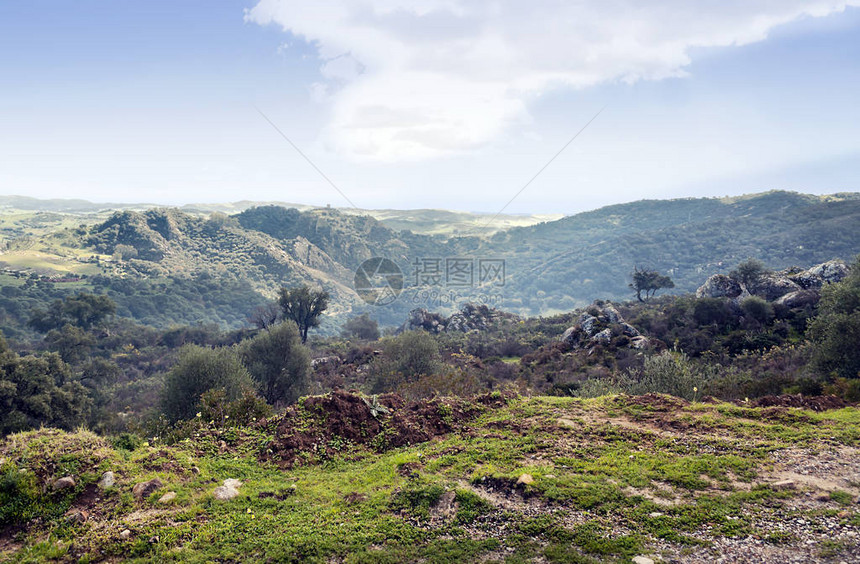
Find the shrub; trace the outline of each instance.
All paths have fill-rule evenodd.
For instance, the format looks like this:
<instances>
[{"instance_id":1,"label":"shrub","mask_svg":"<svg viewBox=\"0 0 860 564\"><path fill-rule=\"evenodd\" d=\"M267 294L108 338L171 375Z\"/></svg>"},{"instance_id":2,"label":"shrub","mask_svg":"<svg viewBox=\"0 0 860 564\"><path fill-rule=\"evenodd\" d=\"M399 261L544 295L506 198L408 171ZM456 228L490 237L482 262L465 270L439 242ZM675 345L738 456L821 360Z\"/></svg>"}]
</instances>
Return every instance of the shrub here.
<instances>
[{"instance_id":1,"label":"shrub","mask_svg":"<svg viewBox=\"0 0 860 564\"><path fill-rule=\"evenodd\" d=\"M298 329L294 322L286 321L260 333L255 337L242 343L239 348L242 360L252 378L256 381L263 396L271 405L295 402L306 390L310 368L310 360L308 350L302 345Z\"/></svg>"},{"instance_id":2,"label":"shrub","mask_svg":"<svg viewBox=\"0 0 860 564\"><path fill-rule=\"evenodd\" d=\"M253 388L253 382L248 372L242 364L234 349L225 347L213 349L191 345L187 345L180 350L178 363L168 372L162 397L162 407L167 418L172 421L191 418L199 410L201 395L210 390L220 389L224 391L226 400L231 401L239 398L244 390Z\"/></svg>"},{"instance_id":3,"label":"shrub","mask_svg":"<svg viewBox=\"0 0 860 564\"><path fill-rule=\"evenodd\" d=\"M651 356L645 359L642 369L629 371L627 376L629 380L623 384L627 392L638 395L652 392L668 394L690 400L700 397L705 387L716 373L713 367L692 362L685 353L676 351L665 351L661 354Z\"/></svg>"}]
</instances>

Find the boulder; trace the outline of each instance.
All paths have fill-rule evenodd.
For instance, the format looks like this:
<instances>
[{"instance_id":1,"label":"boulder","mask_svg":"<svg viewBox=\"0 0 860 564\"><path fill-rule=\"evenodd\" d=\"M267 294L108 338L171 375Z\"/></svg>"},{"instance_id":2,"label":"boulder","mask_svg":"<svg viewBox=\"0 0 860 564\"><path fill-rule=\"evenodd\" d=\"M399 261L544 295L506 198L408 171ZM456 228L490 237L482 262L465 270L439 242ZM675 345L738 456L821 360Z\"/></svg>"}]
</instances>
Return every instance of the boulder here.
<instances>
[{"instance_id":1,"label":"boulder","mask_svg":"<svg viewBox=\"0 0 860 564\"><path fill-rule=\"evenodd\" d=\"M748 286L750 294L760 297L770 302L774 301L785 295L802 290L800 285L788 278L778 273L761 275L758 280Z\"/></svg>"},{"instance_id":2,"label":"boulder","mask_svg":"<svg viewBox=\"0 0 860 564\"><path fill-rule=\"evenodd\" d=\"M631 337L636 337L640 336L640 332L635 328L631 325L623 321L621 324L622 333L627 336L633 338Z\"/></svg>"},{"instance_id":3,"label":"boulder","mask_svg":"<svg viewBox=\"0 0 860 564\"><path fill-rule=\"evenodd\" d=\"M66 512L65 517L68 522L75 524L82 524L87 522L89 518L89 514L85 509L80 509L72 508Z\"/></svg>"},{"instance_id":4,"label":"boulder","mask_svg":"<svg viewBox=\"0 0 860 564\"><path fill-rule=\"evenodd\" d=\"M170 491L162 495L158 500L158 504L167 504L172 502L177 496L176 492Z\"/></svg>"},{"instance_id":5,"label":"boulder","mask_svg":"<svg viewBox=\"0 0 860 564\"><path fill-rule=\"evenodd\" d=\"M55 491L57 491L75 487L76 483L73 477L69 476L65 476L60 478L53 483L51 488Z\"/></svg>"},{"instance_id":6,"label":"boulder","mask_svg":"<svg viewBox=\"0 0 860 564\"><path fill-rule=\"evenodd\" d=\"M826 284L835 283L840 281L846 277L849 273L849 268L844 262L837 260L833 260L814 266L807 271L808 273L818 277Z\"/></svg>"},{"instance_id":7,"label":"boulder","mask_svg":"<svg viewBox=\"0 0 860 564\"><path fill-rule=\"evenodd\" d=\"M533 476L527 473L525 473L520 475L517 481L517 485L526 485L534 483L534 479Z\"/></svg>"},{"instance_id":8,"label":"boulder","mask_svg":"<svg viewBox=\"0 0 860 564\"><path fill-rule=\"evenodd\" d=\"M649 338L642 336L638 336L630 339L630 346L635 349L644 349L648 347L650 343Z\"/></svg>"},{"instance_id":9,"label":"boulder","mask_svg":"<svg viewBox=\"0 0 860 564\"><path fill-rule=\"evenodd\" d=\"M213 492L214 499L223 500L229 500L238 496L239 494L238 488L242 486L242 482L236 479L225 479L222 486L217 487Z\"/></svg>"},{"instance_id":10,"label":"boulder","mask_svg":"<svg viewBox=\"0 0 860 564\"><path fill-rule=\"evenodd\" d=\"M740 296L742 292L741 285L735 280L723 274L715 274L707 279L705 283L696 290L696 298L722 298L720 297L734 298Z\"/></svg>"},{"instance_id":11,"label":"boulder","mask_svg":"<svg viewBox=\"0 0 860 564\"><path fill-rule=\"evenodd\" d=\"M135 498L139 500L147 497L164 485L158 478L154 478L154 479L136 484L132 489L132 493Z\"/></svg>"},{"instance_id":12,"label":"boulder","mask_svg":"<svg viewBox=\"0 0 860 564\"><path fill-rule=\"evenodd\" d=\"M115 474L111 471L107 471L102 474L100 479L96 485L101 489L107 489L113 487L115 484Z\"/></svg>"},{"instance_id":13,"label":"boulder","mask_svg":"<svg viewBox=\"0 0 860 564\"><path fill-rule=\"evenodd\" d=\"M591 341L597 344L606 345L610 344L612 339L612 334L611 329L607 328L597 333L592 337Z\"/></svg>"},{"instance_id":14,"label":"boulder","mask_svg":"<svg viewBox=\"0 0 860 564\"><path fill-rule=\"evenodd\" d=\"M775 301L775 303L791 308L804 307L814 305L820 300L820 294L816 291L807 289L794 292L782 296Z\"/></svg>"}]
</instances>

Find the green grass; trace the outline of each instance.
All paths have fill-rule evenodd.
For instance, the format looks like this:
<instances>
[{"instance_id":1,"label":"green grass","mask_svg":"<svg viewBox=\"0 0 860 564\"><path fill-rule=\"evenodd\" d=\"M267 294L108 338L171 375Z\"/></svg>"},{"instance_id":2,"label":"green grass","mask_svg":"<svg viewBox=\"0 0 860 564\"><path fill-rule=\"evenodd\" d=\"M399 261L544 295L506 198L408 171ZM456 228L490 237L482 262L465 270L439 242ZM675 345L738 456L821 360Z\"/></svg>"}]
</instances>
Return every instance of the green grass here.
<instances>
[{"instance_id":1,"label":"green grass","mask_svg":"<svg viewBox=\"0 0 860 564\"><path fill-rule=\"evenodd\" d=\"M668 414L632 405L624 398L516 398L503 408L486 409L462 431L424 444L379 453L353 446L319 464L284 468L257 458L261 446L272 438L265 429L211 429L197 438L168 445L158 442L142 443L127 435L111 443L85 431L74 433L44 430L10 436L0 444L0 494L5 496L2 518L20 528L16 543L0 559L27 561L123 559L135 562L279 561L290 562L327 562L334 558L349 562L460 562L488 558L521 563L539 558L552 562L622 561L653 550L657 541L692 550L721 537L756 537L773 544L791 544L794 537L754 529L755 515L783 504L801 491L775 491L762 481L771 464L770 454L790 440L793 448L857 443L849 428L858 420L854 409L815 414L797 409L793 424L768 420L761 411L724 405L694 404ZM73 525L62 516L107 468L117 473L118 487L103 493L96 515L83 525ZM211 491L228 477L243 481L238 499L215 501ZM143 501L132 498L132 485L158 476L165 486ZM699 425L694 432L666 434L655 423L657 416ZM79 480L74 492L54 495L48 485L67 473ZM841 504L854 500L849 492L833 492L833 500ZM156 501L168 490L178 493L171 505ZM453 499L451 512L440 511L441 498ZM517 486L518 477L530 473L533 483ZM573 428L556 424L561 416L577 423ZM627 427L608 420L626 413ZM218 445L226 438L231 446L226 453ZM827 545L822 551L837 553L840 547ZM126 540L118 534L127 527L132 535Z\"/></svg>"}]
</instances>

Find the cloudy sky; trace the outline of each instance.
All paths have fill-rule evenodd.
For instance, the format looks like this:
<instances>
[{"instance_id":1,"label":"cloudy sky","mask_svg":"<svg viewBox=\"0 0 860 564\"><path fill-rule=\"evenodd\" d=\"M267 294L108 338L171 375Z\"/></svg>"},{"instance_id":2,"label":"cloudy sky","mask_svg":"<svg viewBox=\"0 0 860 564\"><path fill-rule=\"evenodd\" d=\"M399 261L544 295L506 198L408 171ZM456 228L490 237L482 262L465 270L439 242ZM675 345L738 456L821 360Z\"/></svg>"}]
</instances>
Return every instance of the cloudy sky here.
<instances>
[{"instance_id":1,"label":"cloudy sky","mask_svg":"<svg viewBox=\"0 0 860 564\"><path fill-rule=\"evenodd\" d=\"M252 199L373 208L442 208L497 212L581 130L579 136L511 203L508 212L572 212L635 199L730 195L781 188L819 194L860 189L860 0L519 0L287 0L233 1L29 0L0 3L0 194L174 204ZM340 195L263 116L276 125L347 197Z\"/></svg>"}]
</instances>

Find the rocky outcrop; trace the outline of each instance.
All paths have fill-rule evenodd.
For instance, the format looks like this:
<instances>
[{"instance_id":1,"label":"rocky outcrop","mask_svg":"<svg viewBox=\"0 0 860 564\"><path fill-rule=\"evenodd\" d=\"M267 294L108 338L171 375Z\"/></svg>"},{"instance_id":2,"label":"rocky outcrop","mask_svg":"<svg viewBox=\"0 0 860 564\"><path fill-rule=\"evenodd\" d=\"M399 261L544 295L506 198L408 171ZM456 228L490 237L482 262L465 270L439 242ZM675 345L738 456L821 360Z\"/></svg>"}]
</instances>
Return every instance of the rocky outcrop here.
<instances>
[{"instance_id":1,"label":"rocky outcrop","mask_svg":"<svg viewBox=\"0 0 860 564\"><path fill-rule=\"evenodd\" d=\"M607 346L614 343L635 348L646 348L649 344L649 340L645 337L634 327L625 321L613 304L597 301L579 316L576 323L565 331L560 338L562 342L574 348L588 348L597 345Z\"/></svg>"},{"instance_id":2,"label":"rocky outcrop","mask_svg":"<svg viewBox=\"0 0 860 564\"><path fill-rule=\"evenodd\" d=\"M799 291L802 289L799 285L790 279L784 273L779 272L760 276L758 280L748 285L747 289L751 295L757 296L769 301L774 301L787 294Z\"/></svg>"},{"instance_id":3,"label":"rocky outcrop","mask_svg":"<svg viewBox=\"0 0 860 564\"><path fill-rule=\"evenodd\" d=\"M799 307L816 303L819 289L825 285L841 281L849 273L849 267L839 260L832 260L804 270L796 267L761 275L758 279L744 287L736 280L724 274L712 275L696 292L696 298L721 298L740 299L752 295L791 307Z\"/></svg>"},{"instance_id":4,"label":"rocky outcrop","mask_svg":"<svg viewBox=\"0 0 860 564\"><path fill-rule=\"evenodd\" d=\"M516 316L482 305L467 303L461 307L460 311L447 318L437 313L429 312L423 308L414 309L410 312L406 322L399 328L399 332L410 330L424 330L432 333L482 331L488 329L498 320L502 318L515 318Z\"/></svg>"},{"instance_id":5,"label":"rocky outcrop","mask_svg":"<svg viewBox=\"0 0 860 564\"><path fill-rule=\"evenodd\" d=\"M704 284L697 289L696 294L696 298L720 298L724 297L731 298L735 298L741 295L742 291L741 285L735 280L724 274L715 274L709 278Z\"/></svg>"}]
</instances>

